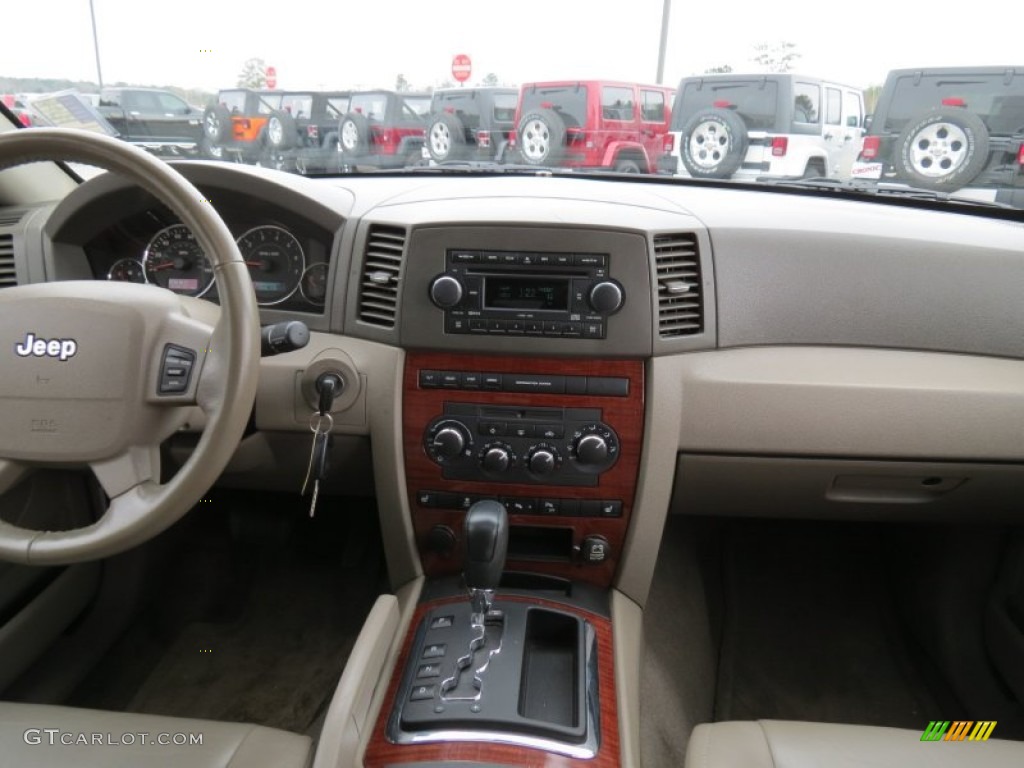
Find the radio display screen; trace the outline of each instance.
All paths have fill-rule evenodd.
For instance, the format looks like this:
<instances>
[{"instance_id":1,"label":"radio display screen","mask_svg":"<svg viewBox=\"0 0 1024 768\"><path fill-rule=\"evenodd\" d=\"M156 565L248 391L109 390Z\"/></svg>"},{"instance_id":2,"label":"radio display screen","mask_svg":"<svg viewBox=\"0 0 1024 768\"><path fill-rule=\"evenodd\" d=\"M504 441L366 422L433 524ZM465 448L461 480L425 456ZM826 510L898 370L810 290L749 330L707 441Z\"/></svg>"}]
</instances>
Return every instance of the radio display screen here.
<instances>
[{"instance_id":1,"label":"radio display screen","mask_svg":"<svg viewBox=\"0 0 1024 768\"><path fill-rule=\"evenodd\" d=\"M484 307L494 309L556 311L567 312L569 308L570 280L563 278L499 276L486 276L484 283Z\"/></svg>"}]
</instances>

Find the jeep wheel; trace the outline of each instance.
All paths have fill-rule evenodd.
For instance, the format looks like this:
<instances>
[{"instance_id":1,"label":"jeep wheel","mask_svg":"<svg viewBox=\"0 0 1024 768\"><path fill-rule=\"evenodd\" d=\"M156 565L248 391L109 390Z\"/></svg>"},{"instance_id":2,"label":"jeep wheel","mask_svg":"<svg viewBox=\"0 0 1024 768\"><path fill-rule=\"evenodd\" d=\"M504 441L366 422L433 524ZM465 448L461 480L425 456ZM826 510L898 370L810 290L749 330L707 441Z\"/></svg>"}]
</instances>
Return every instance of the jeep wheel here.
<instances>
[{"instance_id":1,"label":"jeep wheel","mask_svg":"<svg viewBox=\"0 0 1024 768\"><path fill-rule=\"evenodd\" d=\"M295 145L297 140L297 130L294 116L282 110L276 110L271 113L266 126L266 139L269 146L277 150L289 149Z\"/></svg>"},{"instance_id":2,"label":"jeep wheel","mask_svg":"<svg viewBox=\"0 0 1024 768\"><path fill-rule=\"evenodd\" d=\"M748 140L745 124L739 116L727 109L714 108L699 111L685 124L681 133L681 156L683 163L690 175L696 178L729 178L739 169L746 155Z\"/></svg>"},{"instance_id":3,"label":"jeep wheel","mask_svg":"<svg viewBox=\"0 0 1024 768\"><path fill-rule=\"evenodd\" d=\"M224 151L222 147L212 142L204 132L203 136L200 138L199 147L199 152L200 156L207 159L220 160L224 160Z\"/></svg>"},{"instance_id":4,"label":"jeep wheel","mask_svg":"<svg viewBox=\"0 0 1024 768\"><path fill-rule=\"evenodd\" d=\"M637 174L641 173L641 168L639 163L635 159L629 158L621 158L614 164L614 172L633 174Z\"/></svg>"},{"instance_id":5,"label":"jeep wheel","mask_svg":"<svg viewBox=\"0 0 1024 768\"><path fill-rule=\"evenodd\" d=\"M204 113L203 122L203 134L212 144L222 144L229 139L231 131L231 115L227 108L219 104L207 108Z\"/></svg>"},{"instance_id":6,"label":"jeep wheel","mask_svg":"<svg viewBox=\"0 0 1024 768\"><path fill-rule=\"evenodd\" d=\"M987 129L979 117L961 108L934 108L911 120L898 138L894 163L898 177L910 184L931 190L951 192L964 187L979 175L987 163L989 152L989 139Z\"/></svg>"},{"instance_id":7,"label":"jeep wheel","mask_svg":"<svg viewBox=\"0 0 1024 768\"><path fill-rule=\"evenodd\" d=\"M466 143L465 129L461 120L452 114L443 113L433 117L427 128L426 137L426 144L431 158L436 162L461 159L465 155Z\"/></svg>"},{"instance_id":8,"label":"jeep wheel","mask_svg":"<svg viewBox=\"0 0 1024 768\"><path fill-rule=\"evenodd\" d=\"M529 112L521 119L518 130L519 148L520 156L525 163L532 165L550 165L556 162L563 154L566 137L566 127L563 119L558 113L551 109L542 108Z\"/></svg>"},{"instance_id":9,"label":"jeep wheel","mask_svg":"<svg viewBox=\"0 0 1024 768\"><path fill-rule=\"evenodd\" d=\"M369 143L369 124L366 117L357 113L350 113L341 120L339 128L339 146L343 154L351 156L360 156L367 154Z\"/></svg>"}]
</instances>

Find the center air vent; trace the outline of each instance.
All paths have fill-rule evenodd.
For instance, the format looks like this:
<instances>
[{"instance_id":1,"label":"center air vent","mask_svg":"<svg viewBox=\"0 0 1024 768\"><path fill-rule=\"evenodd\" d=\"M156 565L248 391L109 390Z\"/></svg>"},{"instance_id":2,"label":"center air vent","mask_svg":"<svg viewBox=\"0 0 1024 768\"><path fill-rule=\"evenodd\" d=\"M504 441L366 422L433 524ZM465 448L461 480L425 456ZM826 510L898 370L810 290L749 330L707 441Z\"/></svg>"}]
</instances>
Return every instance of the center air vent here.
<instances>
[{"instance_id":1,"label":"center air vent","mask_svg":"<svg viewBox=\"0 0 1024 768\"><path fill-rule=\"evenodd\" d=\"M10 287L18 284L14 258L13 236L9 234L0 235L0 288Z\"/></svg>"},{"instance_id":2,"label":"center air vent","mask_svg":"<svg viewBox=\"0 0 1024 768\"><path fill-rule=\"evenodd\" d=\"M0 211L0 226L12 226L16 224L22 219L26 212L26 209L5 209Z\"/></svg>"},{"instance_id":3,"label":"center air vent","mask_svg":"<svg viewBox=\"0 0 1024 768\"><path fill-rule=\"evenodd\" d=\"M691 233L656 235L654 241L657 286L659 337L666 338L688 336L698 334L704 330L703 301L700 261L696 236Z\"/></svg>"},{"instance_id":4,"label":"center air vent","mask_svg":"<svg viewBox=\"0 0 1024 768\"><path fill-rule=\"evenodd\" d=\"M385 328L394 328L401 274L406 241L406 232L403 228L373 224L368 231L359 291L358 318L363 322Z\"/></svg>"}]
</instances>

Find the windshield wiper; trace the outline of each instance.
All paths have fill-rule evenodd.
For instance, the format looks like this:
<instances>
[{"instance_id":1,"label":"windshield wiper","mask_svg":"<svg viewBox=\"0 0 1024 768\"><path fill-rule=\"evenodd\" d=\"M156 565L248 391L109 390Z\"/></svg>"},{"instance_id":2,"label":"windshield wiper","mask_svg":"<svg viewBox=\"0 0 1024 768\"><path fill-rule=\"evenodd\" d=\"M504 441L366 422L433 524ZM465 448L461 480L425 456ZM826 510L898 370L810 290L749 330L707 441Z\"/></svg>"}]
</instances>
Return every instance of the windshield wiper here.
<instances>
[{"instance_id":1,"label":"windshield wiper","mask_svg":"<svg viewBox=\"0 0 1024 768\"><path fill-rule=\"evenodd\" d=\"M1015 206L1003 203L959 196L955 193L943 192L900 184L859 179L844 180L821 177L813 177L802 179L758 179L755 184L794 189L823 190L846 194L863 195L867 197L891 197L914 200L938 201L956 205L1016 210Z\"/></svg>"},{"instance_id":2,"label":"windshield wiper","mask_svg":"<svg viewBox=\"0 0 1024 768\"><path fill-rule=\"evenodd\" d=\"M504 164L491 160L451 160L428 166L408 166L402 171L431 174L486 173L537 176L566 175L574 173L573 169L521 164Z\"/></svg>"}]
</instances>

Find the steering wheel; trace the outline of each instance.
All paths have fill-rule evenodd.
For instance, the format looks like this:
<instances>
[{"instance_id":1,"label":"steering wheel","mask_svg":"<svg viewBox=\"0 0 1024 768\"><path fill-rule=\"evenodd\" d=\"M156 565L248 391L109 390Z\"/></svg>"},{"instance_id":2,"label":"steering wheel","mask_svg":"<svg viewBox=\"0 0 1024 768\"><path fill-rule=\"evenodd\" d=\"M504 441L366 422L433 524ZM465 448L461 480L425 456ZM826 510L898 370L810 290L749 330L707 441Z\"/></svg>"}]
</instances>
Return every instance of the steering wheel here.
<instances>
[{"instance_id":1,"label":"steering wheel","mask_svg":"<svg viewBox=\"0 0 1024 768\"><path fill-rule=\"evenodd\" d=\"M250 278L230 231L200 193L172 167L137 148L114 138L68 129L33 128L0 135L0 169L40 160L69 160L100 166L123 176L165 203L194 234L214 268L221 308L153 286L95 281L69 281L18 286L0 290L0 495L36 467L90 467L111 501L104 515L91 525L68 531L37 531L0 521L0 560L31 564L66 564L105 557L128 549L156 535L184 515L218 479L240 441L254 403L260 354L258 309ZM159 444L183 425L196 404L206 414L206 427L193 453L172 479L161 485Z\"/></svg>"}]
</instances>

